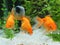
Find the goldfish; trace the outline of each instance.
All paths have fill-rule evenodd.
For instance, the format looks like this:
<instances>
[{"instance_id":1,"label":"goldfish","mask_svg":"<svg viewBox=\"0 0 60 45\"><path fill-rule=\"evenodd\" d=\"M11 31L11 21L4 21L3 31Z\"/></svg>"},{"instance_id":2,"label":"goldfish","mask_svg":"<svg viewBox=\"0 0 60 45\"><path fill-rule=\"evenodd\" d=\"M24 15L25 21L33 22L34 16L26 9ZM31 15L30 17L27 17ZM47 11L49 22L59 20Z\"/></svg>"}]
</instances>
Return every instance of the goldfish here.
<instances>
[{"instance_id":1,"label":"goldfish","mask_svg":"<svg viewBox=\"0 0 60 45\"><path fill-rule=\"evenodd\" d=\"M14 22L15 24L14 20L20 20L20 17L26 14L25 13L24 7L20 6L17 6L13 8L12 9L11 11L9 16L8 14L8 17L6 21L6 26L4 27L9 28L15 27L14 26ZM19 23L19 25L20 25L20 24Z\"/></svg>"},{"instance_id":2,"label":"goldfish","mask_svg":"<svg viewBox=\"0 0 60 45\"><path fill-rule=\"evenodd\" d=\"M21 29L28 32L31 36L33 32L32 29L32 27L28 18L24 16L25 17L20 18L21 22L22 22L21 25Z\"/></svg>"},{"instance_id":3,"label":"goldfish","mask_svg":"<svg viewBox=\"0 0 60 45\"><path fill-rule=\"evenodd\" d=\"M56 23L54 21L51 17L52 16L48 15L43 18L39 18L41 17L37 16L36 19L38 21L38 25L37 23L36 28L38 28L42 25L45 27L47 32L54 31L56 31L57 27Z\"/></svg>"},{"instance_id":4,"label":"goldfish","mask_svg":"<svg viewBox=\"0 0 60 45\"><path fill-rule=\"evenodd\" d=\"M6 28L12 28L14 25L14 20L12 15L10 15L10 16L7 20L6 24Z\"/></svg>"},{"instance_id":5,"label":"goldfish","mask_svg":"<svg viewBox=\"0 0 60 45\"><path fill-rule=\"evenodd\" d=\"M9 15L7 20L6 23L6 28L13 28L15 23L14 24L14 19L13 10L12 10L10 15Z\"/></svg>"},{"instance_id":6,"label":"goldfish","mask_svg":"<svg viewBox=\"0 0 60 45\"><path fill-rule=\"evenodd\" d=\"M6 24L6 28L12 28L13 27L15 22L13 21L16 20L20 20L22 22L21 25L21 29L27 32L31 35L32 33L32 27L30 23L30 19L29 21L28 17L25 16L25 12L24 7L20 6L16 6L15 8L12 8L11 14L8 18Z\"/></svg>"}]
</instances>

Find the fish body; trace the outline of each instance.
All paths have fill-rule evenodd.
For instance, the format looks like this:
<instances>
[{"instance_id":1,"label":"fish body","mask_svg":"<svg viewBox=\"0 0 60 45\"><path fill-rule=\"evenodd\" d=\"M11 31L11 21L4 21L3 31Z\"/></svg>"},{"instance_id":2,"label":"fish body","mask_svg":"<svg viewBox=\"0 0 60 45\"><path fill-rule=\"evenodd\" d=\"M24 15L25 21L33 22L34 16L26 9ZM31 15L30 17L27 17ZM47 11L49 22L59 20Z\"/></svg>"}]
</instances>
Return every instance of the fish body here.
<instances>
[{"instance_id":1,"label":"fish body","mask_svg":"<svg viewBox=\"0 0 60 45\"><path fill-rule=\"evenodd\" d=\"M45 16L45 18L36 17L38 18L36 18L38 22L37 28L38 27L40 27L43 23L43 25L47 30L48 31L55 31L57 29L57 25L56 24L50 16ZM40 25L39 26L39 24L40 24Z\"/></svg>"},{"instance_id":2,"label":"fish body","mask_svg":"<svg viewBox=\"0 0 60 45\"><path fill-rule=\"evenodd\" d=\"M6 22L6 28L12 28L14 25L14 20L18 20L21 21L21 28L24 32L24 30L27 31L30 35L34 32L32 32L32 27L30 23L30 19L27 19L29 18L25 16L25 12L24 7L20 6L16 6L15 8L12 8L11 14L9 16Z\"/></svg>"},{"instance_id":3,"label":"fish body","mask_svg":"<svg viewBox=\"0 0 60 45\"><path fill-rule=\"evenodd\" d=\"M29 19L25 17L23 17L21 21L22 21L21 28L26 31L31 35L33 33L31 25Z\"/></svg>"},{"instance_id":4,"label":"fish body","mask_svg":"<svg viewBox=\"0 0 60 45\"><path fill-rule=\"evenodd\" d=\"M49 30L54 31L57 29L57 25L56 24L50 16L46 16L45 19L42 20L46 20L44 22L44 26L49 32Z\"/></svg>"},{"instance_id":5,"label":"fish body","mask_svg":"<svg viewBox=\"0 0 60 45\"><path fill-rule=\"evenodd\" d=\"M6 28L13 28L14 26L14 17L11 13L11 16L10 14L6 22Z\"/></svg>"}]
</instances>

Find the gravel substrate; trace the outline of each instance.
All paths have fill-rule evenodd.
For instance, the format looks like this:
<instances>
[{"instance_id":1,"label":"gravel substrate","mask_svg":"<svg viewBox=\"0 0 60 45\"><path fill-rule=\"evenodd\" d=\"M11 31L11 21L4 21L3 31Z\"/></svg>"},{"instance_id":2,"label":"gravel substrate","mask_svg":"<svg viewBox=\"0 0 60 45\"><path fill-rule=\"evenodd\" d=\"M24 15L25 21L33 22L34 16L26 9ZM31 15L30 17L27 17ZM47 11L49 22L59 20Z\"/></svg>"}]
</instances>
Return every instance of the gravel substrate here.
<instances>
[{"instance_id":1,"label":"gravel substrate","mask_svg":"<svg viewBox=\"0 0 60 45\"><path fill-rule=\"evenodd\" d=\"M45 35L43 30L45 29L36 29L38 30L34 30L32 35L26 34L28 33L23 33L21 32L17 34L16 35L12 40L1 37L0 38L0 45L60 45L60 42L55 42L51 40L53 39L50 39L47 35L46 37L46 33Z\"/></svg>"}]
</instances>

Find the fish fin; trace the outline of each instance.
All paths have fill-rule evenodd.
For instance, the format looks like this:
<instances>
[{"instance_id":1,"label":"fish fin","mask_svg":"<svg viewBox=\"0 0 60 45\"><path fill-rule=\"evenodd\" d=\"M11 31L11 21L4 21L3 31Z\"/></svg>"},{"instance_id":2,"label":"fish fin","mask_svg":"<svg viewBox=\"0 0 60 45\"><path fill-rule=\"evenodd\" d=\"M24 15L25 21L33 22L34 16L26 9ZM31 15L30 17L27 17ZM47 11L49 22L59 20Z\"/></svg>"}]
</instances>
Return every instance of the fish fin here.
<instances>
[{"instance_id":1,"label":"fish fin","mask_svg":"<svg viewBox=\"0 0 60 45\"><path fill-rule=\"evenodd\" d=\"M40 17L36 17L36 21L37 19L35 29L39 28L43 23L43 21Z\"/></svg>"}]
</instances>

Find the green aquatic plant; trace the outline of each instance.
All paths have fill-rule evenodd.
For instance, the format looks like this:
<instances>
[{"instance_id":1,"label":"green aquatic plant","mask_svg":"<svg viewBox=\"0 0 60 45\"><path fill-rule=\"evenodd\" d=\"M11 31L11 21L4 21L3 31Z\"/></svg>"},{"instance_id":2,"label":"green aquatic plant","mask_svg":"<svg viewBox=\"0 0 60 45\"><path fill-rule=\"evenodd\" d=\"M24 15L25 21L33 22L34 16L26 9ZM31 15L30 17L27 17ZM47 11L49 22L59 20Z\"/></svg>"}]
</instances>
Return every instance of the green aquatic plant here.
<instances>
[{"instance_id":1,"label":"green aquatic plant","mask_svg":"<svg viewBox=\"0 0 60 45\"><path fill-rule=\"evenodd\" d=\"M4 29L4 33L6 38L8 38L12 39L14 37L14 33L12 29Z\"/></svg>"},{"instance_id":2,"label":"green aquatic plant","mask_svg":"<svg viewBox=\"0 0 60 45\"><path fill-rule=\"evenodd\" d=\"M48 34L48 36L52 38L53 41L59 41L60 43L60 34L56 33L57 34L51 33L53 34Z\"/></svg>"}]
</instances>

